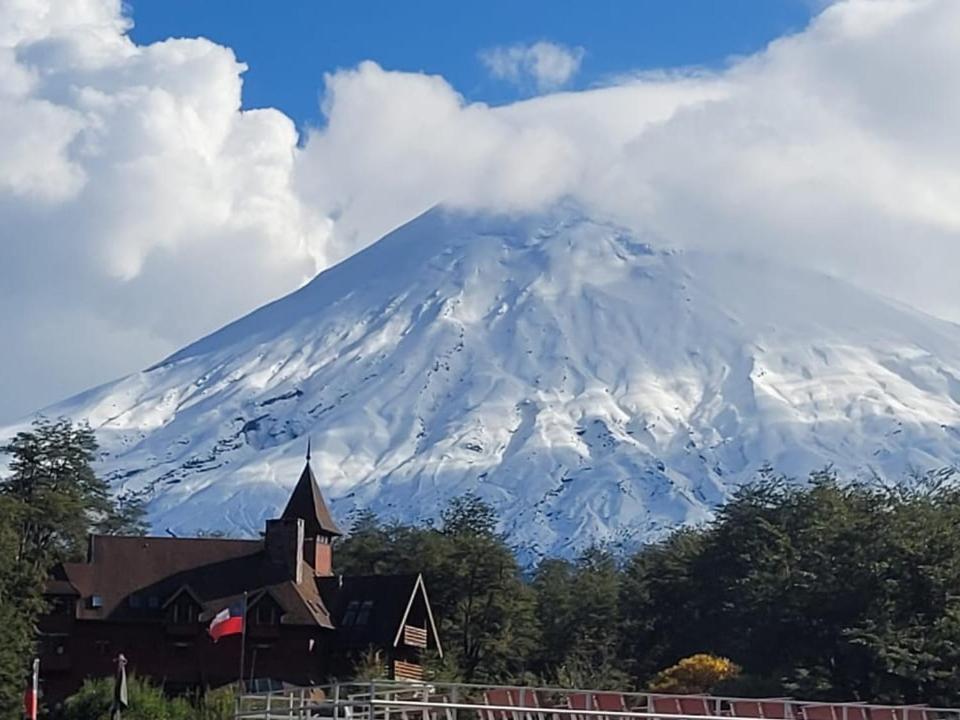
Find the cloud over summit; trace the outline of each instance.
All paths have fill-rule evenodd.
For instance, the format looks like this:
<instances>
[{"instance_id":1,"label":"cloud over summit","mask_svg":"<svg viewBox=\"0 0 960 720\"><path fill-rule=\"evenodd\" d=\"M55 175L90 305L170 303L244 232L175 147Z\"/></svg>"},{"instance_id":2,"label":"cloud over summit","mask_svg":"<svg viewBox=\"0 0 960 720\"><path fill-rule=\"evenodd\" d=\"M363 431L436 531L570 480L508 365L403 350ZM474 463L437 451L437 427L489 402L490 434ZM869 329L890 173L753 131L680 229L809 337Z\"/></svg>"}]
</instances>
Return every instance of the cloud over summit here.
<instances>
[{"instance_id":1,"label":"cloud over summit","mask_svg":"<svg viewBox=\"0 0 960 720\"><path fill-rule=\"evenodd\" d=\"M276 109L241 111L242 67L230 49L198 38L138 46L130 40L120 3L110 0L9 2L0 4L0 198L0 332L10 348L0 359L1 376L19 378L4 389L3 418L147 363L296 286L439 200L466 207L524 210L573 194L588 205L677 246L765 254L834 272L944 315L960 318L952 269L960 259L960 142L955 133L960 117L960 5L950 0L849 0L830 6L803 31L715 73L650 72L589 91L550 94L498 108L466 101L443 77L387 71L372 61L322 78L327 123L299 142L293 123ZM564 84L576 70L580 56L554 62L525 48L502 59L503 77L523 73L542 90Z\"/></svg>"}]
</instances>

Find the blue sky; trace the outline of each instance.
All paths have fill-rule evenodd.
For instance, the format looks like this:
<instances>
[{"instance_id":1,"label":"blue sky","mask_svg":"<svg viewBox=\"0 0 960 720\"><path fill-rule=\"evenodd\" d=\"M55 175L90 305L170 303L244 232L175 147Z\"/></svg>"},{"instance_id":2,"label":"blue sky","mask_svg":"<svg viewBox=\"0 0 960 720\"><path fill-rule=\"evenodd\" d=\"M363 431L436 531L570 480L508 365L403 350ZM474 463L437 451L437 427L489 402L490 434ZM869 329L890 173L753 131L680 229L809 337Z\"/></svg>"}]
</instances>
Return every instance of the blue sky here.
<instances>
[{"instance_id":1,"label":"blue sky","mask_svg":"<svg viewBox=\"0 0 960 720\"><path fill-rule=\"evenodd\" d=\"M469 100L501 105L524 94L519 88L491 77L478 56L484 49L545 40L586 50L580 71L568 85L573 89L589 87L626 72L684 66L719 67L731 56L752 54L779 36L802 30L812 15L814 4L811 0L596 0L585 2L493 0L465 3L440 0L337 2L238 2L231 0L135 0L127 5L135 24L131 36L140 44L176 37L204 36L232 49L249 68L244 77L244 107L279 107L300 126L322 123L317 103L324 73L372 59L387 69L441 74Z\"/></svg>"}]
</instances>

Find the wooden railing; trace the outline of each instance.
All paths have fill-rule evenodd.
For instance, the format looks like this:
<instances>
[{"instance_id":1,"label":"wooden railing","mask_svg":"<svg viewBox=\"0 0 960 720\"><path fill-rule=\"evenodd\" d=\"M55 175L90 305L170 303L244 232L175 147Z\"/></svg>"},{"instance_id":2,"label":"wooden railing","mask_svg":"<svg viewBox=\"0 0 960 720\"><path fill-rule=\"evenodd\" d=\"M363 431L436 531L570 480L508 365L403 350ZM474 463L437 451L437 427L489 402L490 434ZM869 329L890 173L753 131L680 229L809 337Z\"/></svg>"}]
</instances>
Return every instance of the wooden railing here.
<instances>
[{"instance_id":1,"label":"wooden railing","mask_svg":"<svg viewBox=\"0 0 960 720\"><path fill-rule=\"evenodd\" d=\"M960 710L916 705L895 706L852 702L825 703L785 698L744 698L709 696L682 696L582 689L417 682L414 678L403 680L398 672L398 680L340 684L322 687L289 689L283 692L238 696L236 720L311 720L322 718L337 720L752 720L775 717L790 720L960 720ZM422 670L419 666L397 661L396 665Z\"/></svg>"}]
</instances>

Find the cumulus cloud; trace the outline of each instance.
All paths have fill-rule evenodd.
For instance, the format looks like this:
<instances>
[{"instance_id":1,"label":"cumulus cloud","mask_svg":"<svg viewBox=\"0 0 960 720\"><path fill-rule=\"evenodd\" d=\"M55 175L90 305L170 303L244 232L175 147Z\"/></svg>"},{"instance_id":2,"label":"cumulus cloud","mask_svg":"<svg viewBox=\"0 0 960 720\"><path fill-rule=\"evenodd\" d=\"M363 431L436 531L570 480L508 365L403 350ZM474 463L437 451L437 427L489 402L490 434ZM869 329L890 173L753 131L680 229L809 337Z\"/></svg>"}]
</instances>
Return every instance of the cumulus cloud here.
<instances>
[{"instance_id":1,"label":"cumulus cloud","mask_svg":"<svg viewBox=\"0 0 960 720\"><path fill-rule=\"evenodd\" d=\"M0 5L0 196L0 337L5 338L0 373L5 378L1 414L24 412L67 393L156 360L159 355L300 284L325 265L324 247L331 223L299 200L290 184L298 138L291 120L275 110L240 112L242 66L230 50L205 40L171 40L140 48L129 39L119 0L29 1Z\"/></svg>"},{"instance_id":2,"label":"cumulus cloud","mask_svg":"<svg viewBox=\"0 0 960 720\"><path fill-rule=\"evenodd\" d=\"M137 368L299 284L440 200L470 208L535 209L567 194L666 243L690 248L768 254L788 262L824 269L945 316L960 319L953 267L960 261L960 94L960 4L949 0L847 0L827 7L805 30L715 73L648 72L590 91L549 94L498 108L467 101L441 77L387 71L371 61L323 78L326 124L299 143L292 122L277 110L240 111L242 66L229 49L204 40L173 40L139 47L130 40L118 0L11 1L0 6L0 299L0 335L5 341L0 368L4 383L0 416L23 412L88 385Z\"/></svg>"},{"instance_id":3,"label":"cumulus cloud","mask_svg":"<svg viewBox=\"0 0 960 720\"><path fill-rule=\"evenodd\" d=\"M512 46L491 48L480 53L480 58L493 77L508 81L522 87L532 84L539 91L549 91L562 87L578 72L585 52L581 46L572 48L548 41L540 41L529 45L517 44Z\"/></svg>"}]
</instances>

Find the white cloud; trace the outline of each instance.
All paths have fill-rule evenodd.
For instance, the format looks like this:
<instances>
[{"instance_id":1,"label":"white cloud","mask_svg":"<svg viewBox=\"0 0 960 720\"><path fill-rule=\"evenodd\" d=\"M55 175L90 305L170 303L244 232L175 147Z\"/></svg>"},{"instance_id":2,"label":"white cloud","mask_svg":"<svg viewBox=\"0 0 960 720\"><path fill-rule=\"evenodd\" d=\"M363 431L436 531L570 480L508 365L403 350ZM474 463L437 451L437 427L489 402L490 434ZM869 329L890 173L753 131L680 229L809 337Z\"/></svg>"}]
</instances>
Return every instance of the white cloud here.
<instances>
[{"instance_id":1,"label":"white cloud","mask_svg":"<svg viewBox=\"0 0 960 720\"><path fill-rule=\"evenodd\" d=\"M328 78L329 127L311 136L298 168L303 195L338 217L333 242L338 257L439 199L474 207L533 207L565 194L575 194L599 210L680 246L764 253L836 273L948 317L960 318L960 300L952 273L960 257L960 140L952 129L960 119L960 96L953 90L960 79L960 4L942 0L850 0L830 6L802 33L776 41L768 49L715 74L648 73L604 89L550 95L499 108L465 103L442 78L387 72L372 64Z\"/></svg>"},{"instance_id":2,"label":"white cloud","mask_svg":"<svg viewBox=\"0 0 960 720\"><path fill-rule=\"evenodd\" d=\"M714 74L651 73L587 92L557 93L498 108L467 102L441 77L386 71L371 62L327 76L324 108L329 122L298 147L294 125L277 110L239 111L242 66L228 49L204 40L176 40L138 47L129 39L118 1L44 2L33 0L0 8L0 228L0 378L0 417L29 409L148 362L249 309L295 288L317 271L441 200L472 207L527 210L569 194L673 245L768 254L796 263L826 269L940 314L960 319L954 269L960 262L960 99L960 4L949 0L849 0L829 6L806 30Z\"/></svg>"},{"instance_id":3,"label":"white cloud","mask_svg":"<svg viewBox=\"0 0 960 720\"><path fill-rule=\"evenodd\" d=\"M4 3L0 12L0 215L0 336L5 339L0 375L18 387L1 392L0 415L24 410L157 359L157 355L299 285L327 263L323 254L330 223L299 200L290 185L298 138L291 120L275 110L240 112L241 66L230 50L205 40L172 40L140 48L128 39L118 0L39 2Z\"/></svg>"},{"instance_id":4,"label":"white cloud","mask_svg":"<svg viewBox=\"0 0 960 720\"><path fill-rule=\"evenodd\" d=\"M584 55L584 49L580 47L572 48L546 41L540 41L529 45L520 44L504 47L491 48L480 53L480 58L493 77L511 82L522 87L532 83L539 91L549 91L562 87L578 72Z\"/></svg>"}]
</instances>

